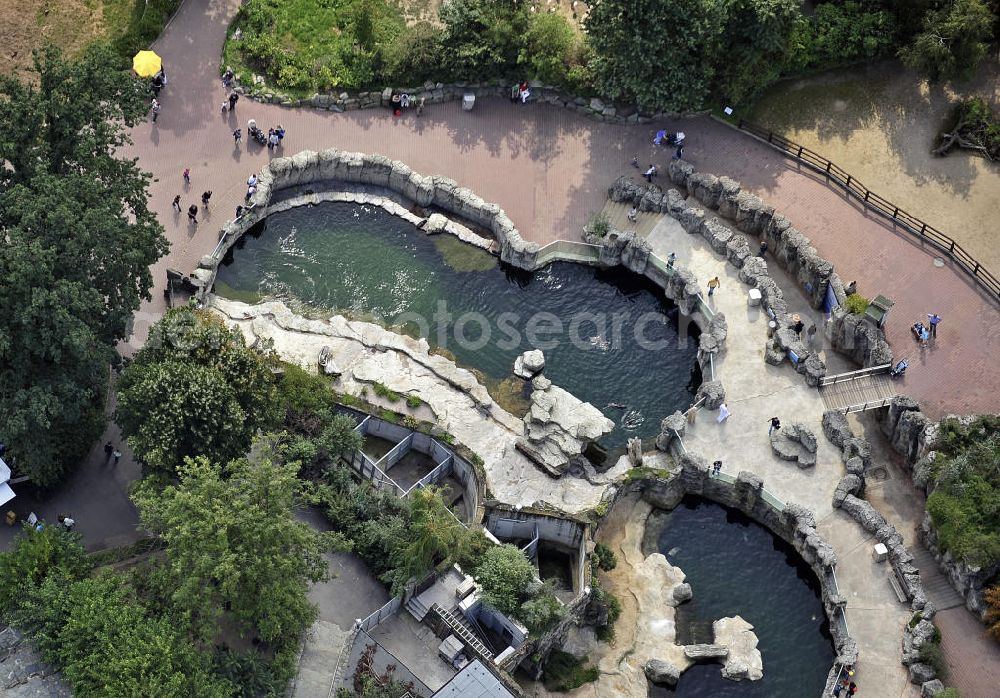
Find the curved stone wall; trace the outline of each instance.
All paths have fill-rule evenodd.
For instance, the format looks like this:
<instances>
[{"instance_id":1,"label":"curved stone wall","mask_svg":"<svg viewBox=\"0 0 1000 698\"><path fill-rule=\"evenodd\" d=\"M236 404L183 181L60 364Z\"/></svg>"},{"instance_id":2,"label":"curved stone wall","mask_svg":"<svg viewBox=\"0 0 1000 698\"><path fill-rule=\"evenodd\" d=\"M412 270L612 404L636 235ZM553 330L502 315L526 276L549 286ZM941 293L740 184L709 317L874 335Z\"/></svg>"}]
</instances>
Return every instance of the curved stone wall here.
<instances>
[{"instance_id":1,"label":"curved stone wall","mask_svg":"<svg viewBox=\"0 0 1000 698\"><path fill-rule=\"evenodd\" d=\"M652 477L633 480L618 490L609 504L608 511L627 494L639 493L643 499L655 507L666 510L674 509L685 495L694 494L742 512L793 546L802 559L809 565L820 584L822 601L837 654L835 664L830 670L824 695L829 695L841 666L857 664L858 646L839 619L847 601L836 586L835 570L838 558L832 547L817 533L814 514L804 507L791 503L776 506L774 500L766 495L763 480L752 472L741 471L733 482L709 475L709 463L698 455L686 453L679 458L680 471L668 477Z\"/></svg>"}]
</instances>

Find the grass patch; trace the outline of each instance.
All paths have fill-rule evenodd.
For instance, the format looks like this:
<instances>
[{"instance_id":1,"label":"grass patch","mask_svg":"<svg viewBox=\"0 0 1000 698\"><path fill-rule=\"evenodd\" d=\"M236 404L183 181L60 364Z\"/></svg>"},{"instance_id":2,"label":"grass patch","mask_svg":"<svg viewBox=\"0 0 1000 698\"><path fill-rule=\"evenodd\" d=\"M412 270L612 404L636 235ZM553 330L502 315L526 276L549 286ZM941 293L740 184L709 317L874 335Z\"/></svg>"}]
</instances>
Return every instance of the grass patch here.
<instances>
[{"instance_id":1,"label":"grass patch","mask_svg":"<svg viewBox=\"0 0 1000 698\"><path fill-rule=\"evenodd\" d=\"M570 691L583 685L597 680L599 672L596 666L586 666L589 660L587 656L579 658L569 653L559 650L554 650L549 656L543 671L543 682L547 690L561 692Z\"/></svg>"},{"instance_id":2,"label":"grass patch","mask_svg":"<svg viewBox=\"0 0 1000 698\"><path fill-rule=\"evenodd\" d=\"M423 400L418 396L412 394L407 396L405 400L408 407L412 409L417 409L423 404Z\"/></svg>"},{"instance_id":3,"label":"grass patch","mask_svg":"<svg viewBox=\"0 0 1000 698\"><path fill-rule=\"evenodd\" d=\"M376 382L373 385L373 390L376 396L382 397L390 402L398 402L402 397L397 393L393 391L383 384Z\"/></svg>"}]
</instances>

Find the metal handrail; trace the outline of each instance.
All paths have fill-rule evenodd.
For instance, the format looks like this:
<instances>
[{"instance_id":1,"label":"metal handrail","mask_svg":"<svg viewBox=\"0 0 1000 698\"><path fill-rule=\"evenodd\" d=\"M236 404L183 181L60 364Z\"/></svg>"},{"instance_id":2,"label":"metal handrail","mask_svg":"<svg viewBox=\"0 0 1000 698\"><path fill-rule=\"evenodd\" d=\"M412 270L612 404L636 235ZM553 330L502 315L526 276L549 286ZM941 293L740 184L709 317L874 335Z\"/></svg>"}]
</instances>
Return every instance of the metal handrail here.
<instances>
[{"instance_id":1,"label":"metal handrail","mask_svg":"<svg viewBox=\"0 0 1000 698\"><path fill-rule=\"evenodd\" d=\"M893 221L921 241L926 241L948 256L964 271L974 278L991 294L994 301L1000 302L1000 280L966 251L952 238L870 190L854 177L831 161L809 149L767 129L740 119L736 127L761 139L786 155L802 163L833 181L861 202L866 207Z\"/></svg>"},{"instance_id":2,"label":"metal handrail","mask_svg":"<svg viewBox=\"0 0 1000 698\"><path fill-rule=\"evenodd\" d=\"M824 377L820 380L819 387L823 387L866 377L870 375L874 375L887 372L891 369L891 363L860 369L858 370Z\"/></svg>"}]
</instances>

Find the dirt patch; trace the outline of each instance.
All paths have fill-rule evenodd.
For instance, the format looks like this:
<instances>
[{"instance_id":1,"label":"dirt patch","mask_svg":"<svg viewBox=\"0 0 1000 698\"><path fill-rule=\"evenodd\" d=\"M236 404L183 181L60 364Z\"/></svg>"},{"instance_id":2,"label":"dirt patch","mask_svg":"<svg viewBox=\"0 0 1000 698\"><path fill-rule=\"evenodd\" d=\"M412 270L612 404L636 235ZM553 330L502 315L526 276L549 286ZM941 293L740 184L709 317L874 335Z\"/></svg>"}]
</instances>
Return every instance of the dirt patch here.
<instances>
[{"instance_id":1,"label":"dirt patch","mask_svg":"<svg viewBox=\"0 0 1000 698\"><path fill-rule=\"evenodd\" d=\"M30 76L29 70L32 64L32 51L49 43L55 44L71 55L78 53L93 39L105 36L104 3L99 0L23 0L15 1L0 2L0 34L3 38L2 59L0 63L0 72L24 78Z\"/></svg>"}]
</instances>

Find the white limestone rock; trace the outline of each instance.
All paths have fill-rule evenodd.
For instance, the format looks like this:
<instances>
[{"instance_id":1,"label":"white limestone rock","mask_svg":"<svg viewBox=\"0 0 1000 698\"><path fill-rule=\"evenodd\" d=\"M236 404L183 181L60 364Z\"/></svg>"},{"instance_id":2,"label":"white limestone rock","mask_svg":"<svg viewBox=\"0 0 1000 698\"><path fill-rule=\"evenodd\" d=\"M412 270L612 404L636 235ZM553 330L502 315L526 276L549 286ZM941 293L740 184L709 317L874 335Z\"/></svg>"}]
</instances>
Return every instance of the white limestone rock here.
<instances>
[{"instance_id":1,"label":"white limestone rock","mask_svg":"<svg viewBox=\"0 0 1000 698\"><path fill-rule=\"evenodd\" d=\"M581 455L589 442L599 438L614 429L614 423L591 404L581 401L566 390L551 384L545 389L534 389L531 395L531 405L524 419L526 441L534 457L542 461L545 468L553 472L563 472L569 463Z\"/></svg>"},{"instance_id":2,"label":"white limestone rock","mask_svg":"<svg viewBox=\"0 0 1000 698\"><path fill-rule=\"evenodd\" d=\"M515 374L519 377L529 380L544 370L545 362L544 355L541 350L530 350L523 353L516 358L513 369Z\"/></svg>"},{"instance_id":3,"label":"white limestone rock","mask_svg":"<svg viewBox=\"0 0 1000 698\"><path fill-rule=\"evenodd\" d=\"M726 647L728 651L722 670L722 677L737 681L748 679L752 681L759 680L763 677L762 656L757 648L758 639L753 630L753 626L739 616L717 619L713 624L715 644Z\"/></svg>"}]
</instances>

